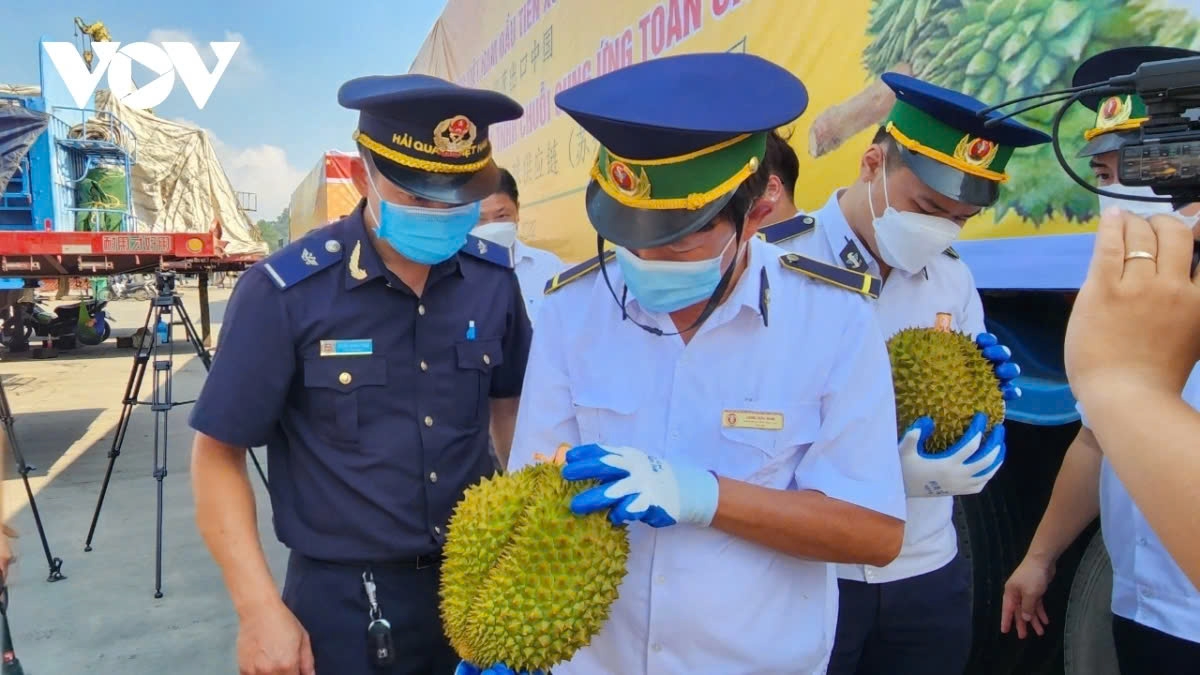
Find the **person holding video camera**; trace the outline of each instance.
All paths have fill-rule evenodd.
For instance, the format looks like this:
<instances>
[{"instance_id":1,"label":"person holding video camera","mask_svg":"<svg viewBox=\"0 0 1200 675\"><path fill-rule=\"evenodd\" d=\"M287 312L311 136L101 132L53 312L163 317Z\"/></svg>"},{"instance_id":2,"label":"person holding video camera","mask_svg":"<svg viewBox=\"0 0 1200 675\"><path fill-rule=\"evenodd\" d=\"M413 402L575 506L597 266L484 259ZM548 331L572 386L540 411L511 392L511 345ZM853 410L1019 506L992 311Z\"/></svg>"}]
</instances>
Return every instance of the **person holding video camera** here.
<instances>
[{"instance_id":1,"label":"person holding video camera","mask_svg":"<svg viewBox=\"0 0 1200 675\"><path fill-rule=\"evenodd\" d=\"M1015 626L1019 639L1027 636L1029 628L1041 636L1048 618L1042 599L1055 572L1056 560L1098 515L1113 570L1113 635L1122 675L1187 672L1200 658L1200 592L1177 565L1125 487L1092 429L1082 401L1077 405L1083 425L1064 458L1048 507L1024 558L1007 582L1003 598L1001 631L1007 633ZM1137 94L1084 97L1081 102L1096 113L1096 125L1084 133L1087 143L1078 156L1088 157L1099 187L1133 196L1158 197L1149 186L1133 188L1118 184L1118 151L1146 119L1146 106ZM1200 55L1189 50L1160 47L1129 47L1099 53L1078 66L1072 86L1095 84L1136 70L1141 63ZM1170 203L1121 200L1099 195L1101 207L1111 222L1110 209L1117 208L1142 217L1170 215L1195 228L1200 204L1191 203L1176 211ZM1154 268L1156 248L1146 241L1125 253L1125 265ZM1183 400L1194 408L1200 408L1200 366L1193 360L1191 377L1181 386ZM1153 342L1158 334L1138 325L1143 340ZM1144 407L1146 401L1129 401L1126 405ZM1125 424L1140 425L1145 421L1125 420Z\"/></svg>"}]
</instances>

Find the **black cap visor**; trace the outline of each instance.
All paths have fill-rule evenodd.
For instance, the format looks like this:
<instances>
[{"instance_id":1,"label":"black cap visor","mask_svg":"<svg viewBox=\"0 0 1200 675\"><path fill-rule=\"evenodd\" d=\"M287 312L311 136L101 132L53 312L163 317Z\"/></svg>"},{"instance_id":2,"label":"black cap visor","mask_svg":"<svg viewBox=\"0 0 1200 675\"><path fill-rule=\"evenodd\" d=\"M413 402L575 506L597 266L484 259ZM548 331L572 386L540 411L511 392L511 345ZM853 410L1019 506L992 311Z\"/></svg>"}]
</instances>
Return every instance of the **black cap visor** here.
<instances>
[{"instance_id":1,"label":"black cap visor","mask_svg":"<svg viewBox=\"0 0 1200 675\"><path fill-rule=\"evenodd\" d=\"M500 171L492 160L484 168L472 173L436 173L417 170L406 167L372 153L371 159L377 171L394 184L417 197L454 206L480 201L494 193L498 189L500 182Z\"/></svg>"},{"instance_id":2,"label":"black cap visor","mask_svg":"<svg viewBox=\"0 0 1200 675\"><path fill-rule=\"evenodd\" d=\"M997 201L999 193L999 184L995 181L968 174L929 157L911 151L900 145L900 156L905 165L917 175L923 183L943 195L959 202L983 208L989 207Z\"/></svg>"},{"instance_id":3,"label":"black cap visor","mask_svg":"<svg viewBox=\"0 0 1200 675\"><path fill-rule=\"evenodd\" d=\"M1077 157L1090 157L1118 150L1129 140L1136 138L1137 132L1133 131L1124 133L1114 132L1105 133L1095 137L1084 146L1078 153Z\"/></svg>"},{"instance_id":4,"label":"black cap visor","mask_svg":"<svg viewBox=\"0 0 1200 675\"><path fill-rule=\"evenodd\" d=\"M612 198L594 180L589 183L586 194L586 208L589 219L600 236L616 245L631 249L646 249L669 244L697 231L709 223L733 197L735 191L731 191L700 209L694 210L680 209L668 210L639 209L624 205Z\"/></svg>"}]
</instances>

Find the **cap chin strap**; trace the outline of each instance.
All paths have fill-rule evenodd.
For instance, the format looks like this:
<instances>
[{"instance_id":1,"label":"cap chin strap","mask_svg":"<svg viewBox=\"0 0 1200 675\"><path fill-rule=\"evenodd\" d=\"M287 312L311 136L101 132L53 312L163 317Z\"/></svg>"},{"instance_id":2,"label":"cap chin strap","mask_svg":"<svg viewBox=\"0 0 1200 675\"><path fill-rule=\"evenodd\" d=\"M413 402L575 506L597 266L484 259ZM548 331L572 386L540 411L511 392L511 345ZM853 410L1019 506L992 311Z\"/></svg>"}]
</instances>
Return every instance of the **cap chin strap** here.
<instances>
[{"instance_id":1,"label":"cap chin strap","mask_svg":"<svg viewBox=\"0 0 1200 675\"><path fill-rule=\"evenodd\" d=\"M622 290L621 298L617 296L609 278L604 260L604 253L603 246L605 239L598 234L597 241L597 247L600 263L600 270L611 295L621 309L622 315L622 320L628 320L647 332L659 336L668 336L681 335L697 328L715 311L731 280L738 261L736 254L734 260L722 275L721 279L698 318L688 328L672 333L667 333L656 327L643 324L628 315L626 308L627 287ZM743 225L738 223L735 227L735 239L740 242L743 231Z\"/></svg>"}]
</instances>

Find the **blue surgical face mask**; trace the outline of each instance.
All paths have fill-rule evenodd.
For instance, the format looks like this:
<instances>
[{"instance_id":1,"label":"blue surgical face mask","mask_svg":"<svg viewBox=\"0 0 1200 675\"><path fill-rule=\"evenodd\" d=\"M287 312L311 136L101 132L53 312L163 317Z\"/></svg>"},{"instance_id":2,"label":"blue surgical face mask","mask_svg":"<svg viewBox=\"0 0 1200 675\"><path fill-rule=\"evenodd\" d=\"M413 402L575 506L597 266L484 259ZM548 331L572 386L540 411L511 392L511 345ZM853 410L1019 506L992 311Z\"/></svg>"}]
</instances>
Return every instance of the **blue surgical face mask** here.
<instances>
[{"instance_id":1,"label":"blue surgical face mask","mask_svg":"<svg viewBox=\"0 0 1200 675\"><path fill-rule=\"evenodd\" d=\"M479 220L480 202L444 209L436 209L397 204L384 200L380 195L373 180L368 176L368 182L380 206L376 234L404 257L421 264L432 265L445 261L452 257L465 245L468 235Z\"/></svg>"},{"instance_id":2,"label":"blue surgical face mask","mask_svg":"<svg viewBox=\"0 0 1200 675\"><path fill-rule=\"evenodd\" d=\"M719 283L723 273L722 264L725 252L734 241L732 236L721 253L714 258L698 261L662 261L642 259L623 247L615 247L616 257L620 266L625 284L641 306L650 312L674 312L698 303L711 297Z\"/></svg>"}]
</instances>

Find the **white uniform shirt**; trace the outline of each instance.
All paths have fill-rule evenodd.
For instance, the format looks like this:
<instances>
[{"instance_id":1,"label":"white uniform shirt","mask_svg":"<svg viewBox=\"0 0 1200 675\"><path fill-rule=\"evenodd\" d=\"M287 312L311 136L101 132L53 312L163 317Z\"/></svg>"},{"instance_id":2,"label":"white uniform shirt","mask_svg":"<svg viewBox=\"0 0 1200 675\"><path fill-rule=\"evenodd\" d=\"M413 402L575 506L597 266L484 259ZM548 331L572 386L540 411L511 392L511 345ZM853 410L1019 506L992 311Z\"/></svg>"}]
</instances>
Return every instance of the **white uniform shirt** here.
<instances>
[{"instance_id":1,"label":"white uniform shirt","mask_svg":"<svg viewBox=\"0 0 1200 675\"><path fill-rule=\"evenodd\" d=\"M534 453L552 454L560 443L633 446L671 461L684 461L726 477L776 489L812 490L903 519L903 487L895 445L894 397L881 335L865 297L782 268L779 247L753 239L747 267L728 299L712 313L686 346L678 336L654 336L623 318L598 270L547 296L533 339L509 468L530 464ZM669 675L679 673L802 675L824 672L832 646L837 610L836 576L830 564L791 556L710 528L680 525L657 529L635 522L629 526L631 549L627 573L604 629L568 663L553 668L556 675ZM725 411L764 412L783 422L779 430L722 426ZM630 317L668 333L676 330L667 315L648 313L630 294L626 307ZM765 328L760 307L760 275L764 268L770 291ZM608 275L619 296L623 285L619 264L609 263ZM784 368L771 355L794 354Z\"/></svg>"},{"instance_id":2,"label":"white uniform shirt","mask_svg":"<svg viewBox=\"0 0 1200 675\"><path fill-rule=\"evenodd\" d=\"M1106 457L1102 460L1099 492L1102 536L1113 567L1113 586L1111 609L1113 613L1135 622L1191 642L1200 643L1200 593L1172 558L1126 490ZM1181 397L1194 408L1200 410L1200 363L1193 369ZM1077 404L1083 426L1089 426L1081 407Z\"/></svg>"},{"instance_id":3,"label":"white uniform shirt","mask_svg":"<svg viewBox=\"0 0 1200 675\"><path fill-rule=\"evenodd\" d=\"M960 260L939 253L922 272L911 274L893 268L874 304L885 339L908 327L934 327L938 312L950 314L952 329L973 335L984 332L982 303L969 268ZM845 579L877 583L899 580L934 571L949 563L957 553L957 533L952 521L953 497L907 498L907 516L903 548L896 560L884 567L865 565L838 565L838 575ZM851 243L867 268L858 270L880 278L882 271L866 246L851 229L838 203L841 191L836 191L823 207L810 215L816 220L815 229L779 244L782 248L828 263L851 268L841 257ZM894 432L884 445L898 452L898 440Z\"/></svg>"},{"instance_id":4,"label":"white uniform shirt","mask_svg":"<svg viewBox=\"0 0 1200 675\"><path fill-rule=\"evenodd\" d=\"M535 323L544 294L546 282L565 267L560 258L548 251L530 246L517 239L513 247L514 268L526 305L526 310L531 323Z\"/></svg>"}]
</instances>

